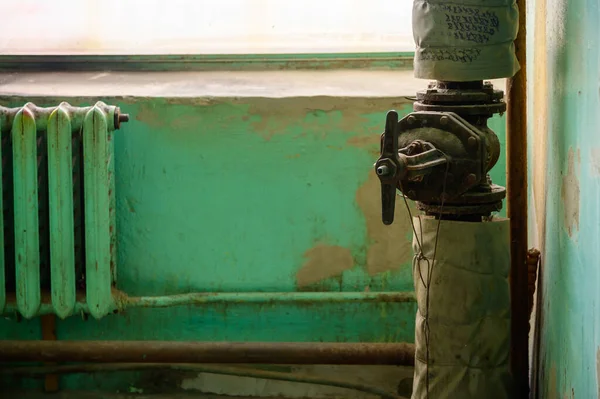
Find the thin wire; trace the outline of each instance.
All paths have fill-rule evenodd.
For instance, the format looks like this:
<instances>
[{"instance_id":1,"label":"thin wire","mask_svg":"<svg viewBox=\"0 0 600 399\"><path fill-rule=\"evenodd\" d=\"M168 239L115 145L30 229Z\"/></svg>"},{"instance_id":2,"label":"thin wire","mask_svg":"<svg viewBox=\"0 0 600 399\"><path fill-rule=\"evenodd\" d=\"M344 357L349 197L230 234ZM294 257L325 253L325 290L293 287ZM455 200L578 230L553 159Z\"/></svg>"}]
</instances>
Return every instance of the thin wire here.
<instances>
[{"instance_id":1,"label":"thin wire","mask_svg":"<svg viewBox=\"0 0 600 399\"><path fill-rule=\"evenodd\" d=\"M409 216L411 225L418 247L418 251L413 258L413 273L418 268L420 280L426 290L426 307L424 324L424 328L426 348L426 398L429 399L429 394L430 390L429 385L430 341L429 313L430 297L430 288L437 251L444 205L446 197L446 191L447 179L449 171L449 157L443 151L438 150L446 159L446 168L443 181L441 200L435 239L433 255L431 262L424 254L422 245L423 241L423 232L421 215L418 217L420 228L420 239L415 227L411 210L405 195L402 196ZM424 259L426 263L427 269L427 283L423 277L421 263Z\"/></svg>"},{"instance_id":2,"label":"thin wire","mask_svg":"<svg viewBox=\"0 0 600 399\"><path fill-rule=\"evenodd\" d=\"M403 195L402 196L403 199L409 215L412 228L415 235L416 240L419 248L419 251L422 251L422 248L421 243L417 235L417 233L413 223L412 222L412 213L410 209L410 207L406 199L406 197L407 196Z\"/></svg>"},{"instance_id":3,"label":"thin wire","mask_svg":"<svg viewBox=\"0 0 600 399\"><path fill-rule=\"evenodd\" d=\"M413 230L414 236L417 242L418 248L418 253L414 255L413 260L413 274L415 271L415 267L418 266L419 276L423 286L427 287L427 284L424 279L422 273L420 265L420 260L425 260L429 271L429 260L423 255L423 251L421 243L423 241L422 234L422 228L421 231L421 241L414 226L412 213L410 207L406 199L406 196L403 195L402 197L409 215L409 220L411 224Z\"/></svg>"}]
</instances>

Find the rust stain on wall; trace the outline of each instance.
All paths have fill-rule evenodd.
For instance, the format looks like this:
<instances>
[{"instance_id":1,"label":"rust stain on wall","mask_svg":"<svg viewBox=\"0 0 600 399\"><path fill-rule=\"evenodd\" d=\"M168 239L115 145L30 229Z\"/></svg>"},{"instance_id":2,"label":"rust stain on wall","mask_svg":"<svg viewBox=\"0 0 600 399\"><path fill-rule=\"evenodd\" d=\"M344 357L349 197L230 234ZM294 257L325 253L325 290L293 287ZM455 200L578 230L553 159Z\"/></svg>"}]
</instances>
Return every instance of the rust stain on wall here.
<instances>
[{"instance_id":1,"label":"rust stain on wall","mask_svg":"<svg viewBox=\"0 0 600 399\"><path fill-rule=\"evenodd\" d=\"M367 136L355 136L350 138L347 142L347 144L354 147L361 148L379 144L380 139L380 135L371 135ZM378 156L380 151L377 151Z\"/></svg>"},{"instance_id":2,"label":"rust stain on wall","mask_svg":"<svg viewBox=\"0 0 600 399\"><path fill-rule=\"evenodd\" d=\"M347 140L347 144L354 147L361 148L367 148L369 153L373 156L373 159L377 159L380 154L380 134L370 134L363 136L354 136Z\"/></svg>"},{"instance_id":3,"label":"rust stain on wall","mask_svg":"<svg viewBox=\"0 0 600 399\"><path fill-rule=\"evenodd\" d=\"M356 200L365 217L369 244L367 250L366 264L367 272L372 275L390 270L397 270L404 264L411 261L412 257L411 238L412 226L404 202L397 196L394 224L387 226L382 224L381 213L380 183L374 171L370 171L367 181L357 190ZM415 208L410 209L414 214ZM413 206L409 200L410 207Z\"/></svg>"},{"instance_id":4,"label":"rust stain on wall","mask_svg":"<svg viewBox=\"0 0 600 399\"><path fill-rule=\"evenodd\" d=\"M221 98L205 97L168 97L164 98L165 104L176 105L186 105L202 107L216 105L225 104L233 102L238 103L236 99L227 98L225 97ZM228 101L232 99L234 101Z\"/></svg>"},{"instance_id":5,"label":"rust stain on wall","mask_svg":"<svg viewBox=\"0 0 600 399\"><path fill-rule=\"evenodd\" d=\"M597 347L596 360L596 373L598 392L598 396L600 399L600 346L598 349Z\"/></svg>"},{"instance_id":6,"label":"rust stain on wall","mask_svg":"<svg viewBox=\"0 0 600 399\"><path fill-rule=\"evenodd\" d=\"M557 372L556 365L553 363L551 367L550 372L546 395L547 393L547 399L560 399L558 395L557 376Z\"/></svg>"},{"instance_id":7,"label":"rust stain on wall","mask_svg":"<svg viewBox=\"0 0 600 399\"><path fill-rule=\"evenodd\" d=\"M580 214L579 205L580 187L579 183L580 161L580 153L577 149L577 153L571 148L568 153L568 165L567 172L562 179L561 196L564 208L564 226L567 230L568 233L571 238L574 232L579 230L579 218Z\"/></svg>"},{"instance_id":8,"label":"rust stain on wall","mask_svg":"<svg viewBox=\"0 0 600 399\"><path fill-rule=\"evenodd\" d=\"M296 275L297 285L300 288L319 282L323 280L341 275L346 270L350 269L354 266L354 262L350 249L339 246L332 246L320 244L305 252L304 256L306 259L303 265L298 271Z\"/></svg>"},{"instance_id":9,"label":"rust stain on wall","mask_svg":"<svg viewBox=\"0 0 600 399\"><path fill-rule=\"evenodd\" d=\"M145 124L152 127L161 128L167 127L168 125L163 114L153 106L142 103L137 112L135 116L136 120Z\"/></svg>"},{"instance_id":10,"label":"rust stain on wall","mask_svg":"<svg viewBox=\"0 0 600 399\"><path fill-rule=\"evenodd\" d=\"M163 111L165 110L150 104L143 103L136 114L136 120L141 122L151 127L165 129L174 129L177 134L173 134L169 131L171 137L175 137L183 131L188 131L191 129L194 131L202 131L204 117L208 111L200 106L188 107L187 112L177 116L173 117ZM190 101L189 105L197 105L195 101ZM206 107L210 104L204 104Z\"/></svg>"}]
</instances>

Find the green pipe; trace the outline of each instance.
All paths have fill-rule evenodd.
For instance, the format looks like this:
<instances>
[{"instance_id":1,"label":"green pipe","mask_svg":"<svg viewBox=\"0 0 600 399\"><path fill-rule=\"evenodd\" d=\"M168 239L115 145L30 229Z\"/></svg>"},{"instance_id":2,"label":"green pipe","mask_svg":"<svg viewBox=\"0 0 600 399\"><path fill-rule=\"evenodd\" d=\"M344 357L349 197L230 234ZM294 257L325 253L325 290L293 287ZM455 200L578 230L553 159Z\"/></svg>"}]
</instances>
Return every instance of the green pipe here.
<instances>
[{"instance_id":1,"label":"green pipe","mask_svg":"<svg viewBox=\"0 0 600 399\"><path fill-rule=\"evenodd\" d=\"M414 293L406 292L334 292L268 293L250 292L248 293L194 293L168 296L150 297L135 297L127 298L125 302L125 308L132 307L154 307L158 308L187 305L206 304L210 303L263 304L297 303L306 304L360 302L415 302Z\"/></svg>"},{"instance_id":2,"label":"green pipe","mask_svg":"<svg viewBox=\"0 0 600 399\"><path fill-rule=\"evenodd\" d=\"M410 292L272 292L222 293L206 292L208 293L193 293L164 296L152 296L130 297L123 293L113 294L113 304L109 311L115 312L123 311L129 308L163 308L207 304L279 304L283 303L296 304L314 304L379 302L384 303L401 303L416 302L414 293ZM89 306L83 302L76 302L72 315L80 314L85 317L89 312ZM36 315L56 314L51 303L42 303ZM8 302L5 307L4 314L13 314L18 312L15 302Z\"/></svg>"}]
</instances>

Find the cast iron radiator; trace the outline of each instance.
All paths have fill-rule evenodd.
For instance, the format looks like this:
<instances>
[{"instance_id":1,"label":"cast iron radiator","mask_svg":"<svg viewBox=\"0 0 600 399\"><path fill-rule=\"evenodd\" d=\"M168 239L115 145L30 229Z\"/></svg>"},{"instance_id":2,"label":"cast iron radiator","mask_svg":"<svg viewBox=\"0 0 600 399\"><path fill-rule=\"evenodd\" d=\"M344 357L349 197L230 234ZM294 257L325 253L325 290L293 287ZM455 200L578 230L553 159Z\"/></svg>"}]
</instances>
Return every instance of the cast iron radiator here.
<instances>
[{"instance_id":1,"label":"cast iron radiator","mask_svg":"<svg viewBox=\"0 0 600 399\"><path fill-rule=\"evenodd\" d=\"M75 107L64 102L55 107L42 108L30 103L18 108L0 107L0 124L2 161L0 170L2 193L0 227L0 313L7 312L9 305L27 319L45 312L64 318L74 314L77 303L84 303L93 317L101 318L109 312L113 303L112 292L116 274L116 247L113 131L119 128L120 121L127 121L127 115L121 114L119 108L99 102L90 107Z\"/></svg>"}]
</instances>

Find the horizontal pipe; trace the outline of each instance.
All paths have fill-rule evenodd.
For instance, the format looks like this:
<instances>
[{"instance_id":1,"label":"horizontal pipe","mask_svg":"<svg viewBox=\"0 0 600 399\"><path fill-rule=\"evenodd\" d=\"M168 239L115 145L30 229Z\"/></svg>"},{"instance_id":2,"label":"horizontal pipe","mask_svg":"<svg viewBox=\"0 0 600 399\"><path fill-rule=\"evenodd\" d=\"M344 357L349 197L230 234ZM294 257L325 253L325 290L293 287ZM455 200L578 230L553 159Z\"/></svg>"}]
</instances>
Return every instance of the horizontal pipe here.
<instances>
[{"instance_id":1,"label":"horizontal pipe","mask_svg":"<svg viewBox=\"0 0 600 399\"><path fill-rule=\"evenodd\" d=\"M237 293L218 293L214 292L182 294L178 295L130 297L118 291L113 294L115 304L109 311L117 312L132 308L164 308L182 306L213 304L278 304L282 303L293 304L312 304L317 305L335 303L415 303L416 299L413 292L259 292ZM43 301L37 315L55 314L54 308L51 303L47 301ZM73 314L89 314L89 306L84 302L78 301L75 306ZM7 298L4 314L11 314L18 311L15 303L11 298Z\"/></svg>"},{"instance_id":2,"label":"horizontal pipe","mask_svg":"<svg viewBox=\"0 0 600 399\"><path fill-rule=\"evenodd\" d=\"M125 301L125 307L166 307L212 303L236 303L240 304L249 303L255 304L304 303L318 303L381 302L415 302L414 294L410 292L297 292L270 293L250 292L248 293L194 293L168 296L150 297L128 297Z\"/></svg>"},{"instance_id":3,"label":"horizontal pipe","mask_svg":"<svg viewBox=\"0 0 600 399\"><path fill-rule=\"evenodd\" d=\"M0 342L0 359L5 362L82 362L105 363L193 363L276 364L381 365L414 365L415 345L407 343L318 343L214 342L139 341L31 341L5 340Z\"/></svg>"}]
</instances>

